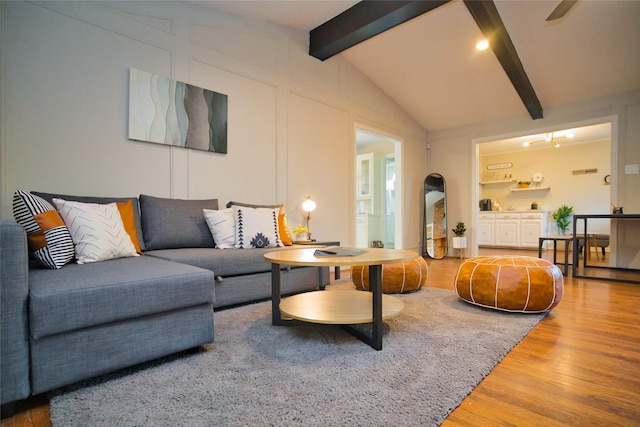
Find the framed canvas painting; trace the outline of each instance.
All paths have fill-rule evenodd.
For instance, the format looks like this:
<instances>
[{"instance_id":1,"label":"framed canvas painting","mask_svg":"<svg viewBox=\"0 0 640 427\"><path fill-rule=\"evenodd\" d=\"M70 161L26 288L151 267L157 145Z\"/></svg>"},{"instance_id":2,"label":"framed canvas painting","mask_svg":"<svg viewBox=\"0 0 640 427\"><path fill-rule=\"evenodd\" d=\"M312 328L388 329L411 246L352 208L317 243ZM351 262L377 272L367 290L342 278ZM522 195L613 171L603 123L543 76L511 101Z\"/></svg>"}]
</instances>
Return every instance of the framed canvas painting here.
<instances>
[{"instance_id":1,"label":"framed canvas painting","mask_svg":"<svg viewBox=\"0 0 640 427\"><path fill-rule=\"evenodd\" d=\"M129 139L220 153L227 153L227 120L228 114L227 95L198 87L147 72L131 68L129 90Z\"/></svg>"}]
</instances>

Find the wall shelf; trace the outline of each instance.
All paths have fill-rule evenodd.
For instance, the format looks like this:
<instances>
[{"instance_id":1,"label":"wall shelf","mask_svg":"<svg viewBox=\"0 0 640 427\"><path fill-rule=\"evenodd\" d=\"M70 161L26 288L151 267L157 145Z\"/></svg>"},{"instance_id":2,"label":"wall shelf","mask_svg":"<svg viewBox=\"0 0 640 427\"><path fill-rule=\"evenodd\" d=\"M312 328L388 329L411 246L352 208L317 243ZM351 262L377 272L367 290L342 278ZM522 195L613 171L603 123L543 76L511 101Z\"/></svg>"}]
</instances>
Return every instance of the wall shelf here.
<instances>
[{"instance_id":1,"label":"wall shelf","mask_svg":"<svg viewBox=\"0 0 640 427\"><path fill-rule=\"evenodd\" d=\"M510 183L517 182L514 180L498 180L494 181L488 181L480 182L478 183L482 185L491 184L497 184Z\"/></svg>"},{"instance_id":2,"label":"wall shelf","mask_svg":"<svg viewBox=\"0 0 640 427\"><path fill-rule=\"evenodd\" d=\"M509 190L512 192L527 191L550 190L550 187L529 187L527 188L513 188Z\"/></svg>"}]
</instances>

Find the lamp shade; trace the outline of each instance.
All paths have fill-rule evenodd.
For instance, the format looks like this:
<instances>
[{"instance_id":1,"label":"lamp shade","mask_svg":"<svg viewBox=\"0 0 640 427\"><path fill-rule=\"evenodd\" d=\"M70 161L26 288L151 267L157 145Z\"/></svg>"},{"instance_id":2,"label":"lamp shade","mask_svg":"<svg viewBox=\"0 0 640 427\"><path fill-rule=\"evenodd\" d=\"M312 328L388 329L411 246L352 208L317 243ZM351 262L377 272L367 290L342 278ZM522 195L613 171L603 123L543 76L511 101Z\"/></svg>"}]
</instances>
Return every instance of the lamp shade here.
<instances>
[{"instance_id":1,"label":"lamp shade","mask_svg":"<svg viewBox=\"0 0 640 427\"><path fill-rule=\"evenodd\" d=\"M304 201L302 205L302 209L306 212L311 212L316 209L316 204L308 195L305 201Z\"/></svg>"}]
</instances>

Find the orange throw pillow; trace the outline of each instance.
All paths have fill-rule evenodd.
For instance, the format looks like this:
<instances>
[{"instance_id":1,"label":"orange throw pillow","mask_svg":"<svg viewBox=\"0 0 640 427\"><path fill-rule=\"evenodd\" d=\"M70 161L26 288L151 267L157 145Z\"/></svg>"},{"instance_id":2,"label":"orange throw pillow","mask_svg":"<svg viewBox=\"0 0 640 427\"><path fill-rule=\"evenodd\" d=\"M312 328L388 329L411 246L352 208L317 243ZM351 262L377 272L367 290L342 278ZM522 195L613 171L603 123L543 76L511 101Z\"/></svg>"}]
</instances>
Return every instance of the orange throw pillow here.
<instances>
[{"instance_id":1,"label":"orange throw pillow","mask_svg":"<svg viewBox=\"0 0 640 427\"><path fill-rule=\"evenodd\" d=\"M133 207L132 202L133 201L129 200L125 202L118 202L116 203L124 225L125 230L130 237L133 244L137 253L140 254L142 253L137 236L136 231L135 225Z\"/></svg>"},{"instance_id":2,"label":"orange throw pillow","mask_svg":"<svg viewBox=\"0 0 640 427\"><path fill-rule=\"evenodd\" d=\"M281 205L278 218L278 226L281 242L286 246L290 246L293 244L291 236L289 230L288 226L287 215L283 206Z\"/></svg>"}]
</instances>

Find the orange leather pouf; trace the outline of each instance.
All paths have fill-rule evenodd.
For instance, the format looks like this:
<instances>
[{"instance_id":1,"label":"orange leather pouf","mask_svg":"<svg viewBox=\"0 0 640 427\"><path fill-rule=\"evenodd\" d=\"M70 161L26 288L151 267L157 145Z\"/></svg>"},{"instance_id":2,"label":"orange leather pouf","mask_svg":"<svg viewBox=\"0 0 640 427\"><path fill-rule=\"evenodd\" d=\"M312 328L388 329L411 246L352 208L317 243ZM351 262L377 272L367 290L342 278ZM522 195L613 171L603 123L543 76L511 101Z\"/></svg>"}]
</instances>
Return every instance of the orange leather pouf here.
<instances>
[{"instance_id":1,"label":"orange leather pouf","mask_svg":"<svg viewBox=\"0 0 640 427\"><path fill-rule=\"evenodd\" d=\"M406 293L416 291L426 283L428 272L428 268L426 262L421 256L414 260L401 263L385 264L382 267L382 289L384 294L397 293ZM352 280L358 290L369 290L369 270L368 266L351 266L351 273Z\"/></svg>"},{"instance_id":2,"label":"orange leather pouf","mask_svg":"<svg viewBox=\"0 0 640 427\"><path fill-rule=\"evenodd\" d=\"M487 256L470 258L460 266L455 279L455 286L456 292L461 299L467 302L484 307L513 312L528 312L535 313L548 311L554 307L561 301L563 294L563 277L560 269L551 262L539 258L524 256Z\"/></svg>"}]
</instances>

